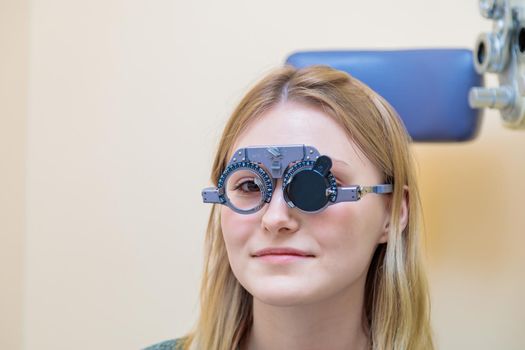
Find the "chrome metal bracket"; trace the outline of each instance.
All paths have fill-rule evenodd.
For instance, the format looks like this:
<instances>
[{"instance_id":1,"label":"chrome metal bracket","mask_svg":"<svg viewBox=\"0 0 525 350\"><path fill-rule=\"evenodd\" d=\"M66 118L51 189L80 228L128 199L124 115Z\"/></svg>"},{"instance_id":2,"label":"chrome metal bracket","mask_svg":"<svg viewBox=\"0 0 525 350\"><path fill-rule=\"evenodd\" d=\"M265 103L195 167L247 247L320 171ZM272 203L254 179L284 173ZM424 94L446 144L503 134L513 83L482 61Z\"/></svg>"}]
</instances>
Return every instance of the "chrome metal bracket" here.
<instances>
[{"instance_id":1,"label":"chrome metal bracket","mask_svg":"<svg viewBox=\"0 0 525 350\"><path fill-rule=\"evenodd\" d=\"M515 129L525 129L525 0L479 0L479 9L482 16L494 21L492 32L480 34L477 39L473 53L474 67L479 74L494 73L498 75L499 87L473 87L469 93L469 103L472 108L490 108L499 110L505 126Z\"/></svg>"}]
</instances>

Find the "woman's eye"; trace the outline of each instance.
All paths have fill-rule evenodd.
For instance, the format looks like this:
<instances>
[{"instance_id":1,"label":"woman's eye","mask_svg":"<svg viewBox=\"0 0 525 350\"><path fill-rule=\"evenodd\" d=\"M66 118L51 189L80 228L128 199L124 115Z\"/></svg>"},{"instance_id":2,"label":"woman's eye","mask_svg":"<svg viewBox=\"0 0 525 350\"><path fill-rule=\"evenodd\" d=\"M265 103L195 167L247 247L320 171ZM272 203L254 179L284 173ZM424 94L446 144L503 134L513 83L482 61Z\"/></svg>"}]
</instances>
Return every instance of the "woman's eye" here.
<instances>
[{"instance_id":1,"label":"woman's eye","mask_svg":"<svg viewBox=\"0 0 525 350\"><path fill-rule=\"evenodd\" d=\"M238 190L239 189L244 192L256 192L260 191L260 189L258 185L252 180L248 180L250 181L244 181L239 183L234 189L234 190Z\"/></svg>"}]
</instances>

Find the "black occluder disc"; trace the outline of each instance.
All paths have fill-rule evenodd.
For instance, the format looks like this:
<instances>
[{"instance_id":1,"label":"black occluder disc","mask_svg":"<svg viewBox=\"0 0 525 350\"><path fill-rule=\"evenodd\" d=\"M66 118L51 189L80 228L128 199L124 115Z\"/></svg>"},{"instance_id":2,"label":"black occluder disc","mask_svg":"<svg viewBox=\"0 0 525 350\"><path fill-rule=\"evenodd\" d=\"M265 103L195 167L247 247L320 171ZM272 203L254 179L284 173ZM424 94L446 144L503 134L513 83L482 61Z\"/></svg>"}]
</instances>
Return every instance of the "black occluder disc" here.
<instances>
[{"instance_id":1,"label":"black occluder disc","mask_svg":"<svg viewBox=\"0 0 525 350\"><path fill-rule=\"evenodd\" d=\"M306 170L298 173L294 176L290 184L286 188L288 198L299 208L305 211L316 211L324 207L328 201L326 194L327 182L326 178L317 172L310 170Z\"/></svg>"}]
</instances>

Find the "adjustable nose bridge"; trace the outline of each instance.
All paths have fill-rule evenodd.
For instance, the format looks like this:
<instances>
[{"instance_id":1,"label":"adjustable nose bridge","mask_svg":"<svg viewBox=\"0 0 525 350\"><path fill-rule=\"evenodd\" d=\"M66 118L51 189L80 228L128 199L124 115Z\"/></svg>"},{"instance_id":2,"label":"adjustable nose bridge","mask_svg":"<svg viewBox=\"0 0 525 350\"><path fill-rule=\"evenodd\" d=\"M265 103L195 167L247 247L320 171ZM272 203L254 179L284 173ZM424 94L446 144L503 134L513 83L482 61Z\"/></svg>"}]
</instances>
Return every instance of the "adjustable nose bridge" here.
<instances>
[{"instance_id":1,"label":"adjustable nose bridge","mask_svg":"<svg viewBox=\"0 0 525 350\"><path fill-rule=\"evenodd\" d=\"M283 185L282 181L284 180L281 178L279 178L274 180L274 189L272 195L268 204L268 206L272 205L272 203L278 202L280 202L275 204L285 204L287 208L291 208L294 207L288 204L284 195Z\"/></svg>"},{"instance_id":2,"label":"adjustable nose bridge","mask_svg":"<svg viewBox=\"0 0 525 350\"><path fill-rule=\"evenodd\" d=\"M292 212L293 209L289 206L284 196L282 186L282 179L278 179L275 184L275 188L270 201L266 206L261 221L262 226L268 231L273 232L292 232L298 229L298 222Z\"/></svg>"},{"instance_id":3,"label":"adjustable nose bridge","mask_svg":"<svg viewBox=\"0 0 525 350\"><path fill-rule=\"evenodd\" d=\"M271 158L270 170L273 178L280 178L282 175L283 171L284 171L282 162L283 158L278 148L274 147L271 147L267 149L268 153L270 153L272 157Z\"/></svg>"}]
</instances>

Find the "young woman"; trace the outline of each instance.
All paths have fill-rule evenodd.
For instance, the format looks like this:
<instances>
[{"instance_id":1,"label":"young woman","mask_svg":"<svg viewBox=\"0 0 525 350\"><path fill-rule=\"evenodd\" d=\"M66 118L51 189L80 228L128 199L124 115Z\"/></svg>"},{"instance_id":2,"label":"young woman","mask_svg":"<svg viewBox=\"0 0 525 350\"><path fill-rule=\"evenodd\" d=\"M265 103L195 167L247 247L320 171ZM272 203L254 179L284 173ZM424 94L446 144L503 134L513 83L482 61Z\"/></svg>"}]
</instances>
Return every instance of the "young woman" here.
<instances>
[{"instance_id":1,"label":"young woman","mask_svg":"<svg viewBox=\"0 0 525 350\"><path fill-rule=\"evenodd\" d=\"M211 177L215 187L203 190L203 201L213 203L206 238L204 275L202 280L200 317L192 332L183 338L154 345L151 349L218 350L351 350L433 349L429 315L429 300L426 280L421 265L418 239L420 202L409 146L410 140L398 116L388 103L364 84L344 73L327 67L317 66L298 70L287 66L273 71L248 92L230 118L223 133L213 165Z\"/></svg>"}]
</instances>

